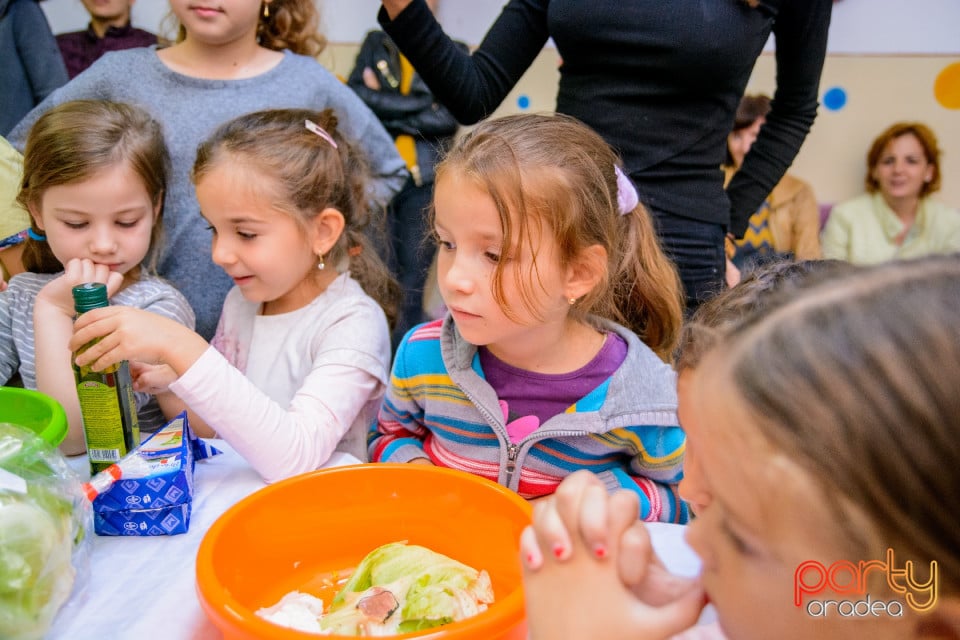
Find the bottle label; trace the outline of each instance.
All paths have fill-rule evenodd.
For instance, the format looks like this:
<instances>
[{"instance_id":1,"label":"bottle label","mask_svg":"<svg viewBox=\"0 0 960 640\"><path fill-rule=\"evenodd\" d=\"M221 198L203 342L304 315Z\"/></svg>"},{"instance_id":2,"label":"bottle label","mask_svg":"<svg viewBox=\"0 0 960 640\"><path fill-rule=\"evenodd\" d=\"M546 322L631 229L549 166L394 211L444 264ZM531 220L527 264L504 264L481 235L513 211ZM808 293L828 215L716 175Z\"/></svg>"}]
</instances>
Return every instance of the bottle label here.
<instances>
[{"instance_id":1,"label":"bottle label","mask_svg":"<svg viewBox=\"0 0 960 640\"><path fill-rule=\"evenodd\" d=\"M89 459L93 463L114 463L127 453L120 409L116 388L101 382L86 380L80 382L77 386Z\"/></svg>"}]
</instances>

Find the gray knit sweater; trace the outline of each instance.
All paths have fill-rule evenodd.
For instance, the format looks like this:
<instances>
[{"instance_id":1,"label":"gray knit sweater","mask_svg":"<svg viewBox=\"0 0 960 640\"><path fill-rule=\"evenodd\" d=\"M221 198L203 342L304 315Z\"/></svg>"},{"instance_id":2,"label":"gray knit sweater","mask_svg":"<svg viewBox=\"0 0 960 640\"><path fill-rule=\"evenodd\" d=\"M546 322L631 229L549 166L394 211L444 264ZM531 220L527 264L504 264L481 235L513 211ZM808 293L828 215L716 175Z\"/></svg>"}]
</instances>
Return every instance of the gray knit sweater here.
<instances>
[{"instance_id":1,"label":"gray knit sweater","mask_svg":"<svg viewBox=\"0 0 960 640\"><path fill-rule=\"evenodd\" d=\"M211 234L201 216L189 178L197 147L220 124L240 115L268 108L335 109L345 135L357 141L368 157L374 179L373 198L384 203L403 186L407 170L392 141L376 117L354 92L314 59L285 51L283 60L276 67L256 77L237 80L209 80L186 76L172 71L161 62L154 46L107 53L89 68L44 100L13 129L8 140L22 151L29 129L40 115L53 106L73 99L104 99L140 105L162 124L172 160L172 173L165 200L164 217L164 244L157 272L172 282L186 297L197 314L197 331L209 340L215 331L225 294L234 284L210 258Z\"/></svg>"}]
</instances>

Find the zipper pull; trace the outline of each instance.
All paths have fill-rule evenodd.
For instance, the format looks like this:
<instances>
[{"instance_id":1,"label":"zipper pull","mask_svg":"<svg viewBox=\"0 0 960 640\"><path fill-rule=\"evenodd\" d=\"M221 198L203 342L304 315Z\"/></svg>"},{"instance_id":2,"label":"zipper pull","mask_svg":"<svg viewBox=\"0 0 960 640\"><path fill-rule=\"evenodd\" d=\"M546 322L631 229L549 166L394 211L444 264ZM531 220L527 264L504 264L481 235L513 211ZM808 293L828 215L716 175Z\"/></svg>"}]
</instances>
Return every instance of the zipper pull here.
<instances>
[{"instance_id":1,"label":"zipper pull","mask_svg":"<svg viewBox=\"0 0 960 640\"><path fill-rule=\"evenodd\" d=\"M516 460L520 449L519 445L511 444L507 448L508 457L507 464L507 486L509 486L516 468Z\"/></svg>"},{"instance_id":2,"label":"zipper pull","mask_svg":"<svg viewBox=\"0 0 960 640\"><path fill-rule=\"evenodd\" d=\"M395 89L399 87L399 81L390 70L388 62L382 59L376 62L377 68L391 87Z\"/></svg>"}]
</instances>

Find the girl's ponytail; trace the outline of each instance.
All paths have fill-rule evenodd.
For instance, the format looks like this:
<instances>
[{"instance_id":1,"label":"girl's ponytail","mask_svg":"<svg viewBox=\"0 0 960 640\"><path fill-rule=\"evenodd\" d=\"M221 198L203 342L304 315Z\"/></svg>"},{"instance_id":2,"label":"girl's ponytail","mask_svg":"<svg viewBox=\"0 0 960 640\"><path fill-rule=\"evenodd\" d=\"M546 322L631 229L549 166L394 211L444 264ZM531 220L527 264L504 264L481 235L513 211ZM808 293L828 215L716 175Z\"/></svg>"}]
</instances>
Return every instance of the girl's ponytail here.
<instances>
[{"instance_id":1,"label":"girl's ponytail","mask_svg":"<svg viewBox=\"0 0 960 640\"><path fill-rule=\"evenodd\" d=\"M611 277L611 281L616 307L621 315L620 322L637 333L650 348L666 361L670 361L679 337L683 319L683 289L676 268L662 251L649 211L639 203L633 210L621 217L625 226Z\"/></svg>"},{"instance_id":2,"label":"girl's ponytail","mask_svg":"<svg viewBox=\"0 0 960 640\"><path fill-rule=\"evenodd\" d=\"M385 313L389 326L393 328L397 319L398 303L401 293L400 287L384 263L379 257L368 236L364 233L351 228L344 231L350 276L357 281L368 295L376 301Z\"/></svg>"}]
</instances>

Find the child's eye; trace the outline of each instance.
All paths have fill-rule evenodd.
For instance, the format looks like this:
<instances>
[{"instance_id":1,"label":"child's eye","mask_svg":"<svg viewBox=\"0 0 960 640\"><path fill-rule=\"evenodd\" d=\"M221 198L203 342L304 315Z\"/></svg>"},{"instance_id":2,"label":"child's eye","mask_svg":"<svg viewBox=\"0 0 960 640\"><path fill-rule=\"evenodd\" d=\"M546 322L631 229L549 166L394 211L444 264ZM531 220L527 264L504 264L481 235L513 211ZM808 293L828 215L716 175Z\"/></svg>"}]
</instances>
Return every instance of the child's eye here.
<instances>
[{"instance_id":1,"label":"child's eye","mask_svg":"<svg viewBox=\"0 0 960 640\"><path fill-rule=\"evenodd\" d=\"M446 251L450 251L455 250L456 246L454 242L444 240L438 237L435 237L435 241L439 247Z\"/></svg>"},{"instance_id":2,"label":"child's eye","mask_svg":"<svg viewBox=\"0 0 960 640\"><path fill-rule=\"evenodd\" d=\"M75 229L77 230L85 228L87 226L87 222L72 222L64 221L63 224L67 227L71 229Z\"/></svg>"},{"instance_id":3,"label":"child's eye","mask_svg":"<svg viewBox=\"0 0 960 640\"><path fill-rule=\"evenodd\" d=\"M116 224L123 228L132 228L138 225L141 219L136 220L128 221L117 221Z\"/></svg>"},{"instance_id":4,"label":"child's eye","mask_svg":"<svg viewBox=\"0 0 960 640\"><path fill-rule=\"evenodd\" d=\"M500 262L501 258L500 254L496 252L488 251L484 253L484 257L491 261L495 263Z\"/></svg>"},{"instance_id":5,"label":"child's eye","mask_svg":"<svg viewBox=\"0 0 960 640\"><path fill-rule=\"evenodd\" d=\"M753 550L730 526L728 522L724 521L722 525L722 528L725 535L734 547L738 553L745 555L753 555Z\"/></svg>"},{"instance_id":6,"label":"child's eye","mask_svg":"<svg viewBox=\"0 0 960 640\"><path fill-rule=\"evenodd\" d=\"M236 234L245 240L251 240L256 238L257 234L241 231L238 230Z\"/></svg>"}]
</instances>

